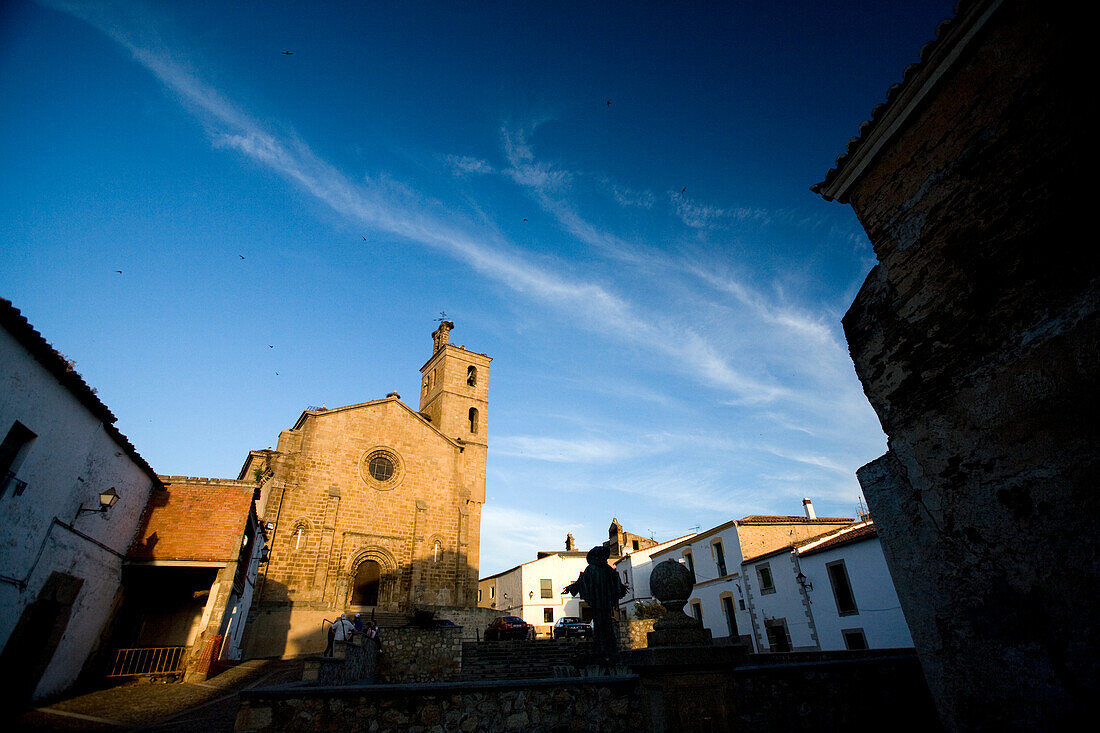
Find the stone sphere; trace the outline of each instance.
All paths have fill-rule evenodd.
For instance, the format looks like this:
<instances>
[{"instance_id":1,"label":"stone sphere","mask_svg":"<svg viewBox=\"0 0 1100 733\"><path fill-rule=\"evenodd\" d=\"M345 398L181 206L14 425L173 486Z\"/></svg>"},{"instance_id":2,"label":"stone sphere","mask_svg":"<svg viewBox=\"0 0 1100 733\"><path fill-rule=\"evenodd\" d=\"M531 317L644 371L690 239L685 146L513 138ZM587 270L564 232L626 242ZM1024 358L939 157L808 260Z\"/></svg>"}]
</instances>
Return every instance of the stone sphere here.
<instances>
[{"instance_id":1,"label":"stone sphere","mask_svg":"<svg viewBox=\"0 0 1100 733\"><path fill-rule=\"evenodd\" d=\"M651 572L650 579L650 587L654 597L664 605L666 601L683 600L689 597L694 585L694 578L692 572L681 563L671 560L666 560L656 565Z\"/></svg>"}]
</instances>

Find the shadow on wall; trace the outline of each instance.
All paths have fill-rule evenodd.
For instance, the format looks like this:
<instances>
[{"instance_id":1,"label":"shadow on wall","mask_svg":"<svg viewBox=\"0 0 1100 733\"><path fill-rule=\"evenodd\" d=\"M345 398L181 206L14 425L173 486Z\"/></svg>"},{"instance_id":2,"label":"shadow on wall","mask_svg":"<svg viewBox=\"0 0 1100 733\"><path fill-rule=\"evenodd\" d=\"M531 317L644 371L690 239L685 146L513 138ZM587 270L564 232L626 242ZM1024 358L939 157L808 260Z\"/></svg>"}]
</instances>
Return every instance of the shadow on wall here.
<instances>
[{"instance_id":1,"label":"shadow on wall","mask_svg":"<svg viewBox=\"0 0 1100 733\"><path fill-rule=\"evenodd\" d=\"M323 596L318 597L311 585L289 586L286 578L277 576L274 568L266 574L262 571L242 642L245 658L293 656L323 652L327 645L327 624L344 612L352 619L358 611L365 622L374 616L380 626L400 626L409 621L418 609L433 610L439 618L447 618L447 608L454 608L459 617L463 609L476 607L476 570L468 569L469 578L456 578L456 568L466 568L466 556L434 545L415 562L387 568L385 556L366 550L350 552L340 559L340 572L327 571ZM303 552L303 566L316 566L315 559ZM465 595L465 603L456 609L456 599ZM309 576L316 577L317 573L311 569ZM461 625L465 618L454 618ZM285 561L275 567L287 567Z\"/></svg>"}]
</instances>

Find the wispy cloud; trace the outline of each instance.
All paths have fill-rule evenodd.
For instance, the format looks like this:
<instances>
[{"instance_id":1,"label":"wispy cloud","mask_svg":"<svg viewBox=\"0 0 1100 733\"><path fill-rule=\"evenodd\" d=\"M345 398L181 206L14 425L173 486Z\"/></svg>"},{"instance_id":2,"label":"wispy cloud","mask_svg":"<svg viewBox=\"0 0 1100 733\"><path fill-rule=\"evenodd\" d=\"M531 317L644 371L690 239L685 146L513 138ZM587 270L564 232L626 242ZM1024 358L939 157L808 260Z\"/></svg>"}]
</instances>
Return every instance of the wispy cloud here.
<instances>
[{"instance_id":1,"label":"wispy cloud","mask_svg":"<svg viewBox=\"0 0 1100 733\"><path fill-rule=\"evenodd\" d=\"M469 174L476 174L483 175L495 173L495 168L488 162L482 159L469 156L446 155L445 160L455 173L460 175Z\"/></svg>"},{"instance_id":2,"label":"wispy cloud","mask_svg":"<svg viewBox=\"0 0 1100 733\"><path fill-rule=\"evenodd\" d=\"M57 5L82 18L121 44L205 124L214 143L235 150L301 187L314 198L349 219L443 251L511 289L554 305L573 315L577 324L614 337L626 336L660 351L689 375L716 388L737 392L742 398L756 401L772 399L783 389L740 374L705 338L680 324L662 323L642 317L634 305L597 283L566 279L531 262L507 241L465 225L460 216L423 201L411 202L386 196L384 188L359 185L313 153L307 144L290 135L277 135L254 120L216 90L202 82L160 44L143 45L135 31L101 9L88 10L85 6ZM537 161L522 135L505 134L505 147L510 166L508 173L518 184L549 193L567 184L571 175ZM474 160L460 160L457 164L476 169L481 166Z\"/></svg>"},{"instance_id":3,"label":"wispy cloud","mask_svg":"<svg viewBox=\"0 0 1100 733\"><path fill-rule=\"evenodd\" d=\"M598 438L563 439L540 436L502 436L494 438L493 450L497 455L519 457L527 459L563 463L611 463L644 454L648 455L652 453L652 446L647 446L644 450L639 444Z\"/></svg>"}]
</instances>

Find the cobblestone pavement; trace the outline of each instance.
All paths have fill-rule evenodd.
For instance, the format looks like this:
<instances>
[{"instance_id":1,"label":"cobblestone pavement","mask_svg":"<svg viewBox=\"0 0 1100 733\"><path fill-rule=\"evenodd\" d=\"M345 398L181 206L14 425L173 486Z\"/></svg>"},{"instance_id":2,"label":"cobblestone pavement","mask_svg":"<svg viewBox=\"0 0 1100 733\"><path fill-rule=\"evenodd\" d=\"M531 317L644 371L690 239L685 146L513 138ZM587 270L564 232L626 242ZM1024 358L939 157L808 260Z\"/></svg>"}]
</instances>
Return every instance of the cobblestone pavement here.
<instances>
[{"instance_id":1,"label":"cobblestone pavement","mask_svg":"<svg viewBox=\"0 0 1100 733\"><path fill-rule=\"evenodd\" d=\"M30 710L16 720L16 731L147 731L151 733L178 733L197 730L207 733L228 733L232 730L238 707L237 691L251 687L291 682L301 679L302 660L248 660L202 682L172 683L137 681L48 703Z\"/></svg>"}]
</instances>

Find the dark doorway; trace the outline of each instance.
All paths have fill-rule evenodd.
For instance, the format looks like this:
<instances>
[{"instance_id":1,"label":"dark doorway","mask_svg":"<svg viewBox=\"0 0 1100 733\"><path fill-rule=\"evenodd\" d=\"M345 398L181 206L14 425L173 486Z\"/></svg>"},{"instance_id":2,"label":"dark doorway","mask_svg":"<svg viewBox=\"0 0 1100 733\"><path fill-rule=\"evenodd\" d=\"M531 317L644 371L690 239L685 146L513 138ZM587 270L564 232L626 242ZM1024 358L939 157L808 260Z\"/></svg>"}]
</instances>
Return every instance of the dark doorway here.
<instances>
[{"instance_id":1,"label":"dark doorway","mask_svg":"<svg viewBox=\"0 0 1100 733\"><path fill-rule=\"evenodd\" d=\"M381 571L380 565L374 560L365 560L358 565L354 581L351 605L360 606L378 606Z\"/></svg>"},{"instance_id":2,"label":"dark doorway","mask_svg":"<svg viewBox=\"0 0 1100 733\"><path fill-rule=\"evenodd\" d=\"M726 617L730 637L738 637L738 632L734 608L731 596L722 596L722 604Z\"/></svg>"},{"instance_id":3,"label":"dark doorway","mask_svg":"<svg viewBox=\"0 0 1100 733\"><path fill-rule=\"evenodd\" d=\"M772 652L791 652L791 646L784 619L771 621L765 621L765 626L769 647Z\"/></svg>"},{"instance_id":4,"label":"dark doorway","mask_svg":"<svg viewBox=\"0 0 1100 733\"><path fill-rule=\"evenodd\" d=\"M0 658L0 680L3 686L0 696L5 705L20 705L29 700L52 659L67 626L73 606L83 584L83 579L59 572L52 572L35 601L27 606L11 634Z\"/></svg>"}]
</instances>

